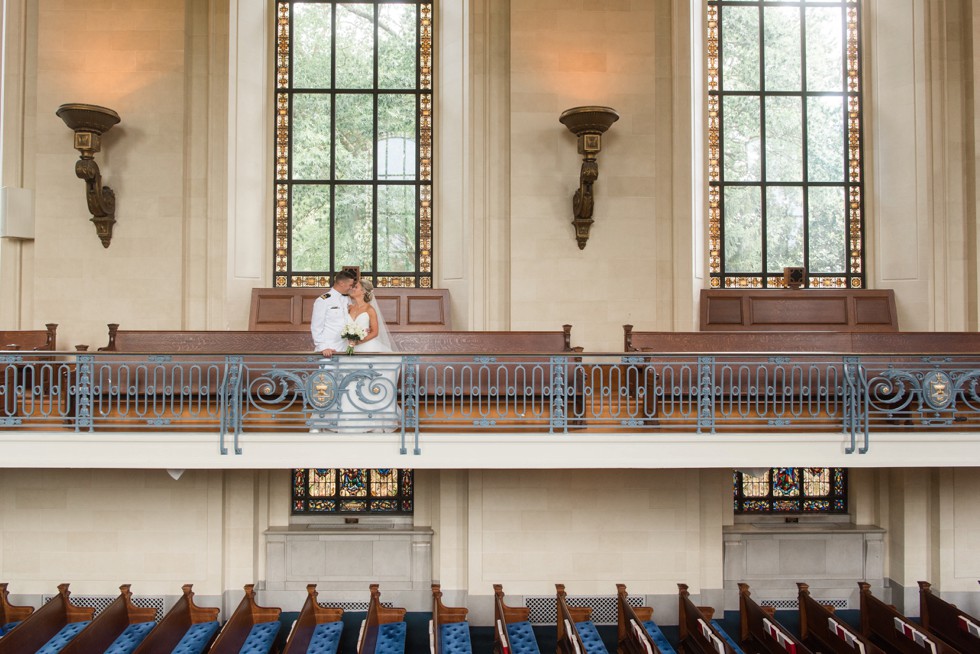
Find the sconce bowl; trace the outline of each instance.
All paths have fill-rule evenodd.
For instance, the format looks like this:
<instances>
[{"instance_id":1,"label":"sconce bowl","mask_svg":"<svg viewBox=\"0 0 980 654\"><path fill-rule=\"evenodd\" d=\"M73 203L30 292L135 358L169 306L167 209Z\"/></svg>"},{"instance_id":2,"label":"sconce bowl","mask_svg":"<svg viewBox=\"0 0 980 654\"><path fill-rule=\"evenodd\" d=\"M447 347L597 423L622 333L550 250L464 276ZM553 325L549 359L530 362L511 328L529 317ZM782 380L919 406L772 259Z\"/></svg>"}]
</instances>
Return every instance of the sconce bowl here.
<instances>
[{"instance_id":1,"label":"sconce bowl","mask_svg":"<svg viewBox=\"0 0 980 654\"><path fill-rule=\"evenodd\" d=\"M71 130L76 131L92 132L100 135L121 121L118 113L111 109L95 105L74 103L60 105L55 114L60 117Z\"/></svg>"},{"instance_id":2,"label":"sconce bowl","mask_svg":"<svg viewBox=\"0 0 980 654\"><path fill-rule=\"evenodd\" d=\"M620 118L617 111L609 107L599 106L582 106L569 109L563 112L558 120L577 136L585 134L603 134L615 122Z\"/></svg>"}]
</instances>

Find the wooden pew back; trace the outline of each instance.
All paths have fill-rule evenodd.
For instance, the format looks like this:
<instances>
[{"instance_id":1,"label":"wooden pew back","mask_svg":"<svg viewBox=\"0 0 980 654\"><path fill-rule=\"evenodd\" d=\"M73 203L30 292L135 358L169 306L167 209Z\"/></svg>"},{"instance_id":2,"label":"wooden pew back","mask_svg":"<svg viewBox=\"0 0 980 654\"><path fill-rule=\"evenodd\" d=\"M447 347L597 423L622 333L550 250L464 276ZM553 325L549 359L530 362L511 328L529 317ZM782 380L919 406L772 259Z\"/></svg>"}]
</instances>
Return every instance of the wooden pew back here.
<instances>
[{"instance_id":1,"label":"wooden pew back","mask_svg":"<svg viewBox=\"0 0 980 654\"><path fill-rule=\"evenodd\" d=\"M94 608L76 606L70 602L69 584L59 584L58 594L45 604L26 617L17 628L0 640L0 654L22 654L26 652L35 652L42 647L67 624L89 620L93 618Z\"/></svg>"},{"instance_id":2,"label":"wooden pew back","mask_svg":"<svg viewBox=\"0 0 980 654\"><path fill-rule=\"evenodd\" d=\"M660 649L646 631L643 622L652 620L653 612L652 607L632 607L627 600L628 596L625 584L617 584L617 633L618 653L623 654L660 654Z\"/></svg>"},{"instance_id":3,"label":"wooden pew back","mask_svg":"<svg viewBox=\"0 0 980 654\"><path fill-rule=\"evenodd\" d=\"M48 323L45 330L0 330L0 350L26 350L53 351L57 349L57 323Z\"/></svg>"},{"instance_id":4,"label":"wooden pew back","mask_svg":"<svg viewBox=\"0 0 980 654\"><path fill-rule=\"evenodd\" d=\"M36 386L47 389L55 382L44 375L38 370L32 370L34 377L27 375L25 369L15 363L0 363L0 418L12 417L19 414L21 409L19 405L22 399L18 394L17 388L30 388ZM55 351L57 347L57 323L48 323L45 330L14 330L0 331L0 351ZM25 357L20 360L30 360Z\"/></svg>"},{"instance_id":5,"label":"wooden pew back","mask_svg":"<svg viewBox=\"0 0 980 654\"><path fill-rule=\"evenodd\" d=\"M798 608L800 616L801 639L805 641L814 641L833 654L885 654L879 647L853 629L842 620L835 618L831 610L820 604L811 597L808 584L797 583L799 594Z\"/></svg>"},{"instance_id":6,"label":"wooden pew back","mask_svg":"<svg viewBox=\"0 0 980 654\"><path fill-rule=\"evenodd\" d=\"M441 626L448 624L466 622L468 614L468 609L464 607L447 607L442 603L441 584L431 584L432 598L432 632L430 636L430 651L434 654L442 654L441 635Z\"/></svg>"},{"instance_id":7,"label":"wooden pew back","mask_svg":"<svg viewBox=\"0 0 980 654\"><path fill-rule=\"evenodd\" d=\"M711 623L714 613L714 609L710 607L698 607L691 601L688 585L679 583L679 611L678 618L679 638L684 651L693 654L736 654L736 652Z\"/></svg>"},{"instance_id":8,"label":"wooden pew back","mask_svg":"<svg viewBox=\"0 0 980 654\"><path fill-rule=\"evenodd\" d=\"M184 584L182 588L182 595L159 623L136 649L132 654L171 654L188 630L194 625L202 623L217 621L220 609L211 607L198 607L193 600L194 595L191 584ZM203 651L208 651L206 646Z\"/></svg>"},{"instance_id":9,"label":"wooden pew back","mask_svg":"<svg viewBox=\"0 0 980 654\"><path fill-rule=\"evenodd\" d=\"M368 614L359 640L357 654L374 654L377 648L379 633L381 625L404 621L406 609L381 606L379 584L371 584L369 588L371 593Z\"/></svg>"},{"instance_id":10,"label":"wooden pew back","mask_svg":"<svg viewBox=\"0 0 980 654\"><path fill-rule=\"evenodd\" d=\"M343 608L325 608L320 606L317 600L318 596L315 583L307 586L308 595L300 613L288 637L283 654L306 654L317 625L332 622L337 622L341 620L344 612Z\"/></svg>"},{"instance_id":11,"label":"wooden pew back","mask_svg":"<svg viewBox=\"0 0 980 654\"><path fill-rule=\"evenodd\" d=\"M870 585L865 582L859 582L862 635L886 645L889 650L903 654L960 654L957 649L947 644L933 634L927 634L923 627L912 622L893 607L886 604L871 594Z\"/></svg>"},{"instance_id":12,"label":"wooden pew back","mask_svg":"<svg viewBox=\"0 0 980 654\"><path fill-rule=\"evenodd\" d=\"M932 593L931 584L925 581L919 581L920 595L920 620L923 627L939 636L957 648L965 652L980 651L980 620L963 611Z\"/></svg>"},{"instance_id":13,"label":"wooden pew back","mask_svg":"<svg viewBox=\"0 0 980 654\"><path fill-rule=\"evenodd\" d=\"M751 642L763 651L772 654L812 654L810 650L798 639L776 621L774 617L751 599L749 585L739 582L739 597L741 632L741 643Z\"/></svg>"},{"instance_id":14,"label":"wooden pew back","mask_svg":"<svg viewBox=\"0 0 980 654\"><path fill-rule=\"evenodd\" d=\"M272 608L259 606L255 599L254 584L249 584L244 587L244 597L232 615L222 628L209 651L209 654L238 654L246 640L252 627L257 624L278 620L281 610L280 608Z\"/></svg>"},{"instance_id":15,"label":"wooden pew back","mask_svg":"<svg viewBox=\"0 0 980 654\"><path fill-rule=\"evenodd\" d=\"M87 654L93 652L104 652L126 628L133 624L148 622L155 620L156 608L138 607L132 603L132 595L129 584L120 586L120 596L102 611L95 619L61 650L61 654Z\"/></svg>"},{"instance_id":16,"label":"wooden pew back","mask_svg":"<svg viewBox=\"0 0 980 654\"><path fill-rule=\"evenodd\" d=\"M507 631L507 624L525 622L529 620L530 609L525 606L516 607L508 606L504 601L504 592L501 584L494 584L494 639L493 650L494 654L504 654L505 650L509 652L512 650Z\"/></svg>"},{"instance_id":17,"label":"wooden pew back","mask_svg":"<svg viewBox=\"0 0 980 654\"><path fill-rule=\"evenodd\" d=\"M313 352L313 342L310 332L286 331L273 332L185 330L120 330L118 324L112 323L108 325L108 342L106 346L99 348L99 352L123 352L148 354L157 353L238 354L253 353L278 353Z\"/></svg>"},{"instance_id":18,"label":"wooden pew back","mask_svg":"<svg viewBox=\"0 0 980 654\"><path fill-rule=\"evenodd\" d=\"M556 653L561 654L586 654L587 649L576 627L576 623L591 619L592 607L570 607L567 603L567 595L564 584L556 584L556 620L557 632Z\"/></svg>"},{"instance_id":19,"label":"wooden pew back","mask_svg":"<svg viewBox=\"0 0 980 654\"><path fill-rule=\"evenodd\" d=\"M9 624L21 621L34 612L34 608L30 606L17 606L9 603L8 583L4 582L0 584L0 627Z\"/></svg>"}]
</instances>

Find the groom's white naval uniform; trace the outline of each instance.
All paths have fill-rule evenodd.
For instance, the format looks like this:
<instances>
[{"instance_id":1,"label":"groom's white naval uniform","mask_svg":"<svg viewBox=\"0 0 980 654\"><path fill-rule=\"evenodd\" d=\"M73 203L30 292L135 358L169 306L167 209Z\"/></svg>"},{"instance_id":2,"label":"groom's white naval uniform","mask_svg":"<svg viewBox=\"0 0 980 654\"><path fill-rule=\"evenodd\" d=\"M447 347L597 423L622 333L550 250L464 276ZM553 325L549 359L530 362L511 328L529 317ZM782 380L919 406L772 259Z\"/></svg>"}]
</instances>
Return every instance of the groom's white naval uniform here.
<instances>
[{"instance_id":1,"label":"groom's white naval uniform","mask_svg":"<svg viewBox=\"0 0 980 654\"><path fill-rule=\"evenodd\" d=\"M317 298L314 304L311 321L311 331L316 351L321 352L328 348L337 351L345 350L347 343L340 335L347 321L349 298L336 290L332 289Z\"/></svg>"}]
</instances>

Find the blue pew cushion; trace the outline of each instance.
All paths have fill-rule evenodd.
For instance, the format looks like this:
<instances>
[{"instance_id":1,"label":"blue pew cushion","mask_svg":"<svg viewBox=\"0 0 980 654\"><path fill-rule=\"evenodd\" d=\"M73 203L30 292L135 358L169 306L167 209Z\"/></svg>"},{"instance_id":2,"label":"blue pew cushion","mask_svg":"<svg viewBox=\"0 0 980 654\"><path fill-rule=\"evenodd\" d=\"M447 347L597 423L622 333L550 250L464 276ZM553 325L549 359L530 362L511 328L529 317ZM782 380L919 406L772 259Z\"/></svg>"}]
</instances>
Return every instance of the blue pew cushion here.
<instances>
[{"instance_id":1,"label":"blue pew cushion","mask_svg":"<svg viewBox=\"0 0 980 654\"><path fill-rule=\"evenodd\" d=\"M186 631L184 635L178 643L172 654L201 654L219 628L219 624L217 620L213 621L194 624Z\"/></svg>"},{"instance_id":2,"label":"blue pew cushion","mask_svg":"<svg viewBox=\"0 0 980 654\"><path fill-rule=\"evenodd\" d=\"M20 624L20 620L15 622L11 622L6 624L0 625L0 637L11 631L15 627Z\"/></svg>"},{"instance_id":3,"label":"blue pew cushion","mask_svg":"<svg viewBox=\"0 0 980 654\"><path fill-rule=\"evenodd\" d=\"M343 623L341 621L317 624L305 654L333 654L337 652L343 627Z\"/></svg>"},{"instance_id":4,"label":"blue pew cushion","mask_svg":"<svg viewBox=\"0 0 980 654\"><path fill-rule=\"evenodd\" d=\"M90 621L82 621L67 624L40 649L35 654L56 654L62 650L80 631L90 623Z\"/></svg>"},{"instance_id":5,"label":"blue pew cushion","mask_svg":"<svg viewBox=\"0 0 980 654\"><path fill-rule=\"evenodd\" d=\"M532 628L532 624L528 621L507 624L507 634L510 644L512 654L541 654Z\"/></svg>"},{"instance_id":6,"label":"blue pew cushion","mask_svg":"<svg viewBox=\"0 0 980 654\"><path fill-rule=\"evenodd\" d=\"M585 654L609 654L593 622L591 621L577 622L575 626L586 650Z\"/></svg>"},{"instance_id":7,"label":"blue pew cushion","mask_svg":"<svg viewBox=\"0 0 980 654\"><path fill-rule=\"evenodd\" d=\"M280 628L280 621L275 621L255 624L251 629L240 651L240 654L267 654L272 646Z\"/></svg>"},{"instance_id":8,"label":"blue pew cushion","mask_svg":"<svg viewBox=\"0 0 980 654\"><path fill-rule=\"evenodd\" d=\"M650 638L663 654L675 654L675 651L659 627L654 621L650 620L651 621L644 621L643 626Z\"/></svg>"},{"instance_id":9,"label":"blue pew cushion","mask_svg":"<svg viewBox=\"0 0 980 654\"><path fill-rule=\"evenodd\" d=\"M711 623L724 639L733 649L738 654L743 654L743 651L736 642L725 630L717 620L712 620Z\"/></svg>"},{"instance_id":10,"label":"blue pew cushion","mask_svg":"<svg viewBox=\"0 0 980 654\"><path fill-rule=\"evenodd\" d=\"M407 626L405 622L394 622L380 625L378 635L375 654L403 654L405 649L405 645L407 630Z\"/></svg>"},{"instance_id":11,"label":"blue pew cushion","mask_svg":"<svg viewBox=\"0 0 980 654\"><path fill-rule=\"evenodd\" d=\"M146 622L130 624L117 638L103 654L130 654L139 645L149 632L156 624L155 620Z\"/></svg>"},{"instance_id":12,"label":"blue pew cushion","mask_svg":"<svg viewBox=\"0 0 980 654\"><path fill-rule=\"evenodd\" d=\"M472 654L472 648L468 621L443 624L440 628L440 652L443 654Z\"/></svg>"}]
</instances>

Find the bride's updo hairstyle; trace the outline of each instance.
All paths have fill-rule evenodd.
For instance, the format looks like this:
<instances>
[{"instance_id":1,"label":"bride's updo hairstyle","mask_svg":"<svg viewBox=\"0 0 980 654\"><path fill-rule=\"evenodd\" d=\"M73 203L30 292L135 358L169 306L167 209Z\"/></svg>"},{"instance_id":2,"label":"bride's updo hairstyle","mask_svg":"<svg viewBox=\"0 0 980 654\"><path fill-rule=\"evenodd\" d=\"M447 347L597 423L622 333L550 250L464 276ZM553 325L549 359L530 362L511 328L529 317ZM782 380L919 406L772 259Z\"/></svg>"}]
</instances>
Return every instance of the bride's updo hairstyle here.
<instances>
[{"instance_id":1,"label":"bride's updo hairstyle","mask_svg":"<svg viewBox=\"0 0 980 654\"><path fill-rule=\"evenodd\" d=\"M373 299L373 290L374 288L372 283L364 279L361 279L360 283L364 291L364 298L363 298L365 302L371 302Z\"/></svg>"}]
</instances>

